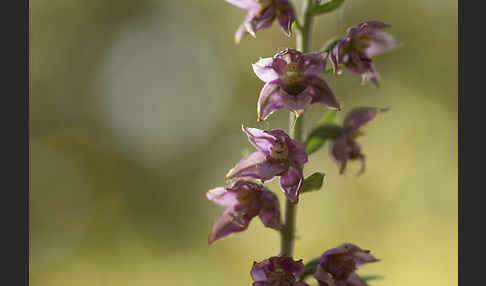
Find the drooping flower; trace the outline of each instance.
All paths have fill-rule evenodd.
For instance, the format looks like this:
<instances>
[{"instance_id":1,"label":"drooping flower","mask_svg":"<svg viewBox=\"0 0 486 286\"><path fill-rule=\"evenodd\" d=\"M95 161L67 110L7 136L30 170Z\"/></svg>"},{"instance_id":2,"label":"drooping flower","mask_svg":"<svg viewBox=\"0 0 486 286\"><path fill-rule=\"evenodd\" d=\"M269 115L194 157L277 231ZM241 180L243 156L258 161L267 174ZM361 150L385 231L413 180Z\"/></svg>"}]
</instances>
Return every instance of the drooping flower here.
<instances>
[{"instance_id":1,"label":"drooping flower","mask_svg":"<svg viewBox=\"0 0 486 286\"><path fill-rule=\"evenodd\" d=\"M254 262L250 275L254 281L253 286L309 286L306 283L297 281L297 279L304 270L304 265L302 260L294 261L292 257L280 255L278 256L271 257L260 262Z\"/></svg>"},{"instance_id":2,"label":"drooping flower","mask_svg":"<svg viewBox=\"0 0 486 286\"><path fill-rule=\"evenodd\" d=\"M359 175L363 173L365 169L365 157L361 150L361 146L356 141L357 137L363 134L360 130L360 128L373 119L377 113L386 111L388 109L384 109L369 107L359 107L350 111L346 116L343 123L343 130L341 136L331 141L330 146L330 155L338 164L340 168L340 174L344 173L348 160L361 160L361 168L358 174Z\"/></svg>"},{"instance_id":3,"label":"drooping flower","mask_svg":"<svg viewBox=\"0 0 486 286\"><path fill-rule=\"evenodd\" d=\"M380 75L376 70L372 62L372 57L384 53L391 51L399 46L398 42L389 34L380 30L391 26L378 21L367 21L348 28L347 33L343 39L337 42L331 52L330 59L336 74L342 73L341 64L344 64L351 72L362 75L362 83L369 81L373 83L375 86L379 86L380 80Z\"/></svg>"},{"instance_id":4,"label":"drooping flower","mask_svg":"<svg viewBox=\"0 0 486 286\"><path fill-rule=\"evenodd\" d=\"M380 261L370 254L368 250L364 250L353 244L349 243L345 243L338 247L325 251L321 257L320 263L317 267L316 271L313 276L318 280L319 286L366 286L365 281L356 274L355 271L359 267L367 263Z\"/></svg>"},{"instance_id":5,"label":"drooping flower","mask_svg":"<svg viewBox=\"0 0 486 286\"><path fill-rule=\"evenodd\" d=\"M276 17L284 33L289 36L291 35L291 25L295 18L294 10L292 4L287 0L225 0L228 2L243 9L248 10L248 13L242 25L238 29L235 35L235 42L238 43L246 34L250 34L254 37L257 30L264 29L270 27Z\"/></svg>"},{"instance_id":6,"label":"drooping flower","mask_svg":"<svg viewBox=\"0 0 486 286\"><path fill-rule=\"evenodd\" d=\"M208 240L211 243L232 233L244 231L249 225L252 218L258 215L264 226L278 230L281 228L280 211L278 201L276 195L263 186L254 182L243 180L239 180L226 187L219 187L209 190L206 194L208 199L218 204L227 207L215 222L211 233Z\"/></svg>"},{"instance_id":7,"label":"drooping flower","mask_svg":"<svg viewBox=\"0 0 486 286\"><path fill-rule=\"evenodd\" d=\"M257 151L242 159L226 175L226 179L237 178L245 178L243 177L258 179L264 182L270 180L276 176L280 176L280 184L288 199L294 203L298 203L298 195L303 183L303 166L308 160L307 154L305 150L305 144L291 139L282 129L274 129L266 131L254 128L248 128L242 125L242 129L246 134L250 142L257 150Z\"/></svg>"},{"instance_id":8,"label":"drooping flower","mask_svg":"<svg viewBox=\"0 0 486 286\"><path fill-rule=\"evenodd\" d=\"M253 64L252 66L255 73L265 84L260 93L257 108L258 120L264 120L275 111L284 107L294 112L299 116L310 104L319 103L330 109L341 109L335 96L325 80L319 75L324 72L327 60L327 55L319 52L305 53L292 49L285 49L271 58L263 58Z\"/></svg>"}]
</instances>

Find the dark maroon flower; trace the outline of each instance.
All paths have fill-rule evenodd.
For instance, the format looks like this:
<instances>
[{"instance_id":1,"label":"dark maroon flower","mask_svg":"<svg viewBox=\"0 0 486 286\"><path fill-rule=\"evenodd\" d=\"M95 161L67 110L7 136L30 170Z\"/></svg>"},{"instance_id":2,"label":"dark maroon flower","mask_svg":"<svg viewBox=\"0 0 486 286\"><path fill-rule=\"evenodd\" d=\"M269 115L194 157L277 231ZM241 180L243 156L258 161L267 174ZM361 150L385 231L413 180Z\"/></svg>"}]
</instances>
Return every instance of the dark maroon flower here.
<instances>
[{"instance_id":1,"label":"dark maroon flower","mask_svg":"<svg viewBox=\"0 0 486 286\"><path fill-rule=\"evenodd\" d=\"M280 184L286 195L289 200L294 203L298 203L298 195L303 183L303 166L308 160L307 154L305 150L305 144L291 139L282 129L274 129L266 131L254 128L248 128L242 125L242 130L246 133L250 142L257 150L257 151L242 159L226 175L226 179L237 178L252 178L261 180L263 182L270 180L276 176L280 176Z\"/></svg>"},{"instance_id":2,"label":"dark maroon flower","mask_svg":"<svg viewBox=\"0 0 486 286\"><path fill-rule=\"evenodd\" d=\"M331 109L341 109L335 96L325 80L319 75L324 72L327 59L321 52L303 53L293 49L286 49L276 54L273 58L263 58L253 64L253 69L255 73L265 84L260 93L257 109L258 116L258 120L264 120L275 111L284 107L294 112L299 116L310 104L319 103Z\"/></svg>"},{"instance_id":3,"label":"dark maroon flower","mask_svg":"<svg viewBox=\"0 0 486 286\"><path fill-rule=\"evenodd\" d=\"M309 286L306 283L297 281L297 279L304 270L304 265L302 260L295 261L290 257L281 255L268 258L258 263L254 262L251 272L252 279L254 280L253 286Z\"/></svg>"},{"instance_id":4,"label":"dark maroon flower","mask_svg":"<svg viewBox=\"0 0 486 286\"><path fill-rule=\"evenodd\" d=\"M220 187L209 190L206 194L208 199L218 204L226 207L223 213L215 222L208 241L211 243L223 237L235 232L241 232L247 228L252 218L258 215L265 226L278 230L281 228L280 213L279 205L276 195L261 185L250 181L239 180L226 187Z\"/></svg>"},{"instance_id":5,"label":"dark maroon flower","mask_svg":"<svg viewBox=\"0 0 486 286\"><path fill-rule=\"evenodd\" d=\"M380 77L372 62L373 56L388 52L398 47L397 41L390 35L380 30L391 26L378 21L368 21L356 25L349 28L345 37L335 45L331 52L330 60L333 66L335 73L341 74L341 64L344 64L351 72L362 75L362 82L370 81L377 87L380 82Z\"/></svg>"},{"instance_id":6,"label":"dark maroon flower","mask_svg":"<svg viewBox=\"0 0 486 286\"><path fill-rule=\"evenodd\" d=\"M287 0L225 0L228 2L240 8L248 10L248 13L242 25L238 29L235 35L236 44L240 42L241 38L247 34L250 34L255 37L256 30L264 29L270 27L274 20L278 17L278 21L284 32L289 36L291 35L291 25L295 18L294 10L292 4Z\"/></svg>"},{"instance_id":7,"label":"dark maroon flower","mask_svg":"<svg viewBox=\"0 0 486 286\"><path fill-rule=\"evenodd\" d=\"M380 261L371 255L368 250L363 250L354 244L346 243L338 247L325 251L321 257L320 263L317 267L314 277L318 280L320 286L366 286L365 281L358 276L354 271L363 264Z\"/></svg>"},{"instance_id":8,"label":"dark maroon flower","mask_svg":"<svg viewBox=\"0 0 486 286\"><path fill-rule=\"evenodd\" d=\"M357 137L363 134L360 130L360 128L373 119L377 113L386 111L388 109L384 109L369 107L359 107L350 111L346 116L343 123L343 128L342 135L330 142L330 156L336 161L340 167L340 174L344 173L348 160L360 160L362 165L358 175L363 173L365 169L365 157L361 150L361 146L356 141Z\"/></svg>"}]
</instances>

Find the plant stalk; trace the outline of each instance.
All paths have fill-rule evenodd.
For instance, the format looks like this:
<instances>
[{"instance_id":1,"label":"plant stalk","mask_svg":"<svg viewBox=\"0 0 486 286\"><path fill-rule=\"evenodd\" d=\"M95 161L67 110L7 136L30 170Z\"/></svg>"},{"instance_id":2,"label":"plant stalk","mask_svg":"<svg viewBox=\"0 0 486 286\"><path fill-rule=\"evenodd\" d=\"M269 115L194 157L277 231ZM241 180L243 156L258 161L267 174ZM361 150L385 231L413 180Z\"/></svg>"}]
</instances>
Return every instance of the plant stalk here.
<instances>
[{"instance_id":1,"label":"plant stalk","mask_svg":"<svg viewBox=\"0 0 486 286\"><path fill-rule=\"evenodd\" d=\"M281 254L291 256L293 255L295 235L296 214L297 204L293 204L286 198L285 216L284 223L281 233ZM298 50L304 53L310 52L311 48L311 40L313 17L310 11L312 4L312 0L303 0L302 4L301 19L301 26L297 29L296 38L296 46ZM304 118L303 117L303 113L298 119L293 112L290 112L289 121L289 134L291 138L298 141L302 141L303 127Z\"/></svg>"}]
</instances>

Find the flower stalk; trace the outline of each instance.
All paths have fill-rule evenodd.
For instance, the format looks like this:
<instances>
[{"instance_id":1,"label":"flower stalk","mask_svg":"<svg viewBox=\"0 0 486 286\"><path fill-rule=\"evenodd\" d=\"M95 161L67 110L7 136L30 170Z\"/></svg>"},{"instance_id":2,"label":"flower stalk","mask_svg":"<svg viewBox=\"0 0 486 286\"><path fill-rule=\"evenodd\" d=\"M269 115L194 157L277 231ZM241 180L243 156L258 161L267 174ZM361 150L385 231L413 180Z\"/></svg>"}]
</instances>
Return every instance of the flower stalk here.
<instances>
[{"instance_id":1,"label":"flower stalk","mask_svg":"<svg viewBox=\"0 0 486 286\"><path fill-rule=\"evenodd\" d=\"M360 174L364 171L365 155L356 139L363 134L360 128L375 118L376 114L388 109L372 107L357 107L349 111L340 126L335 123L335 112L342 110L339 101L322 74L340 75L343 66L353 73L361 75L364 82L369 81L378 87L380 77L372 62L372 57L390 51L399 45L392 36L380 30L391 26L378 21L365 21L349 28L344 37L335 37L328 41L320 51L312 53L312 36L314 16L326 14L338 8L345 0L329 0L325 3L313 0L301 0L302 8L297 16L291 0L225 0L234 5L248 11L247 17L237 30L235 37L237 44L247 33L256 38L256 32L271 26L273 22L278 22L286 36L291 36L293 26L296 34L296 49L286 48L271 57L260 58L252 63L253 72L264 83L257 100L257 121L263 121L276 111L284 108L290 111L288 132L281 129L259 129L242 125L242 130L256 150L243 158L224 176L231 183L207 191L206 198L226 208L214 223L208 242L213 242L234 233L242 232L247 229L252 219L258 216L265 227L281 233L281 249L279 254L259 262L254 262L250 274L253 280L253 286L309 286L304 280L312 274L320 286L366 286L366 280L354 272L362 265L379 260L364 250L351 243L345 243L338 247L325 251L320 258L312 259L306 264L293 258L295 240L296 213L300 194L321 189L324 173L320 172L304 177L303 169L309 156L328 142L330 156L338 165L341 174L343 174L348 161L359 160L362 166ZM311 104L319 104L329 110L308 134L304 134L304 112ZM284 218L282 222L277 196L263 185L277 176L280 180L280 187L286 198ZM332 63L332 69L326 69L327 61Z\"/></svg>"},{"instance_id":2,"label":"flower stalk","mask_svg":"<svg viewBox=\"0 0 486 286\"><path fill-rule=\"evenodd\" d=\"M285 218L283 226L281 230L281 254L291 256L293 255L295 235L296 216L297 204L293 204L287 197L286 201L285 214ZM298 28L296 34L296 48L303 53L310 52L311 48L312 40L311 36L312 32L313 17L310 11L312 4L312 0L303 0L300 25L297 25ZM295 113L290 112L289 117L289 134L291 138L298 141L302 141L304 116L303 114L298 117Z\"/></svg>"}]
</instances>

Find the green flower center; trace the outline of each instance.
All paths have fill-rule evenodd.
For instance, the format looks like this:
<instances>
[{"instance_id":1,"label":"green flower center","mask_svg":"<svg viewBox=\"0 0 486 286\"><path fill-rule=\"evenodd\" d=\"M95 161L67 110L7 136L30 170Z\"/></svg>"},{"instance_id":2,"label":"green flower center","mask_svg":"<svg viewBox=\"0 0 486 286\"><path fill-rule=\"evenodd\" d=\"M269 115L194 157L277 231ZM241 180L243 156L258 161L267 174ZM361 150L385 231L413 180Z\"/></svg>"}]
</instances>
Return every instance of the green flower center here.
<instances>
[{"instance_id":1,"label":"green flower center","mask_svg":"<svg viewBox=\"0 0 486 286\"><path fill-rule=\"evenodd\" d=\"M282 78L283 84L283 89L288 93L292 95L297 95L303 91L306 87L304 83L304 79L303 74L298 71L297 68L296 63L291 62L287 64L285 72Z\"/></svg>"},{"instance_id":2,"label":"green flower center","mask_svg":"<svg viewBox=\"0 0 486 286\"><path fill-rule=\"evenodd\" d=\"M361 51L361 52L367 49L370 45L370 43L372 39L372 35L366 34L365 34L358 38L352 39L351 44L351 46L354 50Z\"/></svg>"},{"instance_id":3,"label":"green flower center","mask_svg":"<svg viewBox=\"0 0 486 286\"><path fill-rule=\"evenodd\" d=\"M258 214L260 206L259 204L255 204L256 201L258 201L258 197L260 194L259 190L249 187L245 187L240 190L237 195L237 199L240 205L238 211L241 217L239 219L235 219L238 225L243 225L243 218L249 219Z\"/></svg>"},{"instance_id":4,"label":"green flower center","mask_svg":"<svg viewBox=\"0 0 486 286\"><path fill-rule=\"evenodd\" d=\"M271 151L270 154L271 158L276 160L278 161L282 161L287 159L288 157L288 148L286 143L278 141L278 143L277 141L272 149L271 147Z\"/></svg>"},{"instance_id":5,"label":"green flower center","mask_svg":"<svg viewBox=\"0 0 486 286\"><path fill-rule=\"evenodd\" d=\"M289 273L284 270L285 269L280 268L276 268L275 270L270 273L268 273L268 279L270 283L278 281L294 281L295 279L295 278L292 273Z\"/></svg>"}]
</instances>

